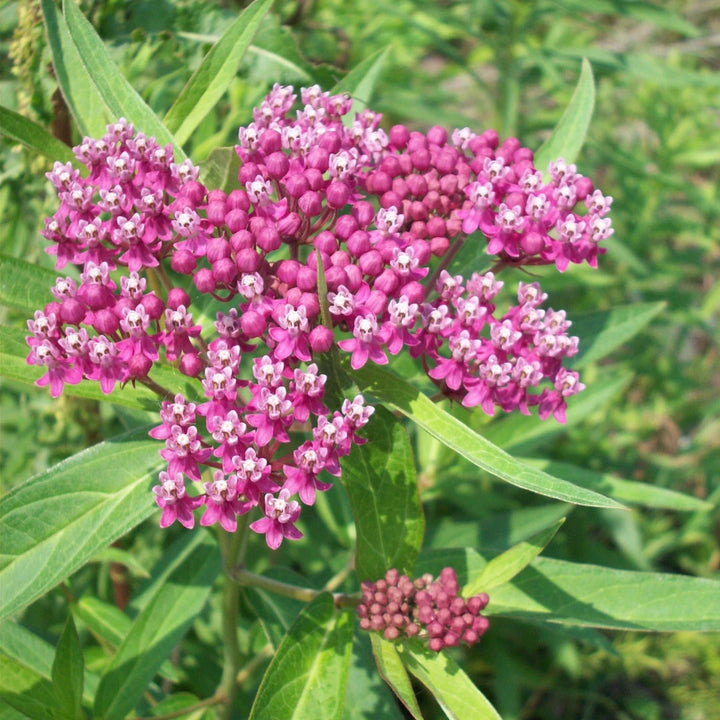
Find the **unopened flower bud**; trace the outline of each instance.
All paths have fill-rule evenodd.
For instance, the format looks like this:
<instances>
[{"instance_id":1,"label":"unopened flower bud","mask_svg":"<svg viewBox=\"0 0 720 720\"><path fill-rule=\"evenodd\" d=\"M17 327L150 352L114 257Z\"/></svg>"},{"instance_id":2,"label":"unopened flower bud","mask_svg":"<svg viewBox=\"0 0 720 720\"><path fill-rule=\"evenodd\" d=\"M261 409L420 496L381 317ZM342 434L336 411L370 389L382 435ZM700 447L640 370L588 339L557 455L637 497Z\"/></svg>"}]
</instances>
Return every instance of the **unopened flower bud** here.
<instances>
[{"instance_id":1,"label":"unopened flower bud","mask_svg":"<svg viewBox=\"0 0 720 720\"><path fill-rule=\"evenodd\" d=\"M333 344L334 336L332 330L322 325L318 325L310 332L309 341L312 351L319 353L327 352Z\"/></svg>"},{"instance_id":2,"label":"unopened flower bud","mask_svg":"<svg viewBox=\"0 0 720 720\"><path fill-rule=\"evenodd\" d=\"M200 374L203 368L203 362L197 353L184 353L179 363L179 369L182 374L191 377L195 377Z\"/></svg>"},{"instance_id":3,"label":"unopened flower bud","mask_svg":"<svg viewBox=\"0 0 720 720\"><path fill-rule=\"evenodd\" d=\"M140 303L143 307L151 320L158 320L163 315L165 308L164 302L153 293L148 293L142 297Z\"/></svg>"},{"instance_id":4,"label":"unopened flower bud","mask_svg":"<svg viewBox=\"0 0 720 720\"><path fill-rule=\"evenodd\" d=\"M184 289L176 287L171 289L168 294L167 303L167 307L174 310L177 309L181 304L187 309L191 303L191 299L188 293Z\"/></svg>"},{"instance_id":5,"label":"unopened flower bud","mask_svg":"<svg viewBox=\"0 0 720 720\"><path fill-rule=\"evenodd\" d=\"M315 191L309 190L302 195L298 200L298 206L306 216L313 217L319 215L322 211L322 200L320 194Z\"/></svg>"},{"instance_id":6,"label":"unopened flower bud","mask_svg":"<svg viewBox=\"0 0 720 720\"><path fill-rule=\"evenodd\" d=\"M188 251L180 249L174 252L171 259L171 267L176 272L187 275L192 273L195 269L197 265L197 261L193 254Z\"/></svg>"},{"instance_id":7,"label":"unopened flower bud","mask_svg":"<svg viewBox=\"0 0 720 720\"><path fill-rule=\"evenodd\" d=\"M193 277L194 284L201 293L210 293L215 290L216 284L212 270L205 268L201 268Z\"/></svg>"},{"instance_id":8,"label":"unopened flower bud","mask_svg":"<svg viewBox=\"0 0 720 720\"><path fill-rule=\"evenodd\" d=\"M133 356L128 362L128 377L131 379L139 379L147 377L153 363L148 357L141 353Z\"/></svg>"}]
</instances>

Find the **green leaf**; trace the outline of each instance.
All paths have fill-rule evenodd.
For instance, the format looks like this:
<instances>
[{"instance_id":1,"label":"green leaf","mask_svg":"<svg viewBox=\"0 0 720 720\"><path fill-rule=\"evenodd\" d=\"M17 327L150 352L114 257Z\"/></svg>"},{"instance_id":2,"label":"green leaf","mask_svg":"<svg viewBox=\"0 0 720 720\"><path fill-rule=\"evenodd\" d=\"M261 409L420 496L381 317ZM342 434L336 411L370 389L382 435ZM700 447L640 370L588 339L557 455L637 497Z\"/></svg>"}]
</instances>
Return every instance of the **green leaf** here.
<instances>
[{"instance_id":1,"label":"green leaf","mask_svg":"<svg viewBox=\"0 0 720 720\"><path fill-rule=\"evenodd\" d=\"M572 332L581 338L579 353L571 361L572 367L580 368L603 358L625 343L642 330L661 312L667 307L665 302L641 303L614 308L608 311L601 311L583 314L573 318Z\"/></svg>"},{"instance_id":2,"label":"green leaf","mask_svg":"<svg viewBox=\"0 0 720 720\"><path fill-rule=\"evenodd\" d=\"M427 687L450 720L501 720L499 714L487 699L449 655L443 652L435 653L425 648L417 641L403 647L401 653L402 661L410 672Z\"/></svg>"},{"instance_id":3,"label":"green leaf","mask_svg":"<svg viewBox=\"0 0 720 720\"><path fill-rule=\"evenodd\" d=\"M367 365L352 375L361 388L367 390L384 402L402 413L433 436L474 464L506 482L536 493L575 504L592 506L622 508L622 505L611 499L536 470L518 461L436 405L414 387L392 373L376 365Z\"/></svg>"},{"instance_id":4,"label":"green leaf","mask_svg":"<svg viewBox=\"0 0 720 720\"><path fill-rule=\"evenodd\" d=\"M72 151L66 144L59 140L37 123L7 108L0 106L0 135L4 135L13 141L21 143L51 160L65 162L74 160L74 155Z\"/></svg>"},{"instance_id":5,"label":"green leaf","mask_svg":"<svg viewBox=\"0 0 720 720\"><path fill-rule=\"evenodd\" d=\"M650 631L720 631L720 582L699 578L670 574L626 571L539 557L510 583L498 588L492 593L485 614L538 619L570 625L615 629Z\"/></svg>"},{"instance_id":6,"label":"green leaf","mask_svg":"<svg viewBox=\"0 0 720 720\"><path fill-rule=\"evenodd\" d=\"M83 720L84 716L82 709L83 683L84 661L76 629L70 613L59 640L52 668L52 682L58 705L57 720Z\"/></svg>"},{"instance_id":7,"label":"green leaf","mask_svg":"<svg viewBox=\"0 0 720 720\"><path fill-rule=\"evenodd\" d=\"M241 164L240 158L233 147L219 147L213 149L208 156L200 165L200 179L207 187L221 189L228 193L238 185L238 174Z\"/></svg>"},{"instance_id":8,"label":"green leaf","mask_svg":"<svg viewBox=\"0 0 720 720\"><path fill-rule=\"evenodd\" d=\"M87 72L114 119L124 117L138 129L149 136L153 136L160 145L172 144L176 163L184 161L186 156L180 145L161 121L129 83L111 59L101 39L73 0L63 0L64 11L69 31L80 58L80 62Z\"/></svg>"},{"instance_id":9,"label":"green leaf","mask_svg":"<svg viewBox=\"0 0 720 720\"><path fill-rule=\"evenodd\" d=\"M140 523L153 512L154 506L150 489L151 479L164 462L158 456L158 442L146 439L146 429L124 435L79 453L17 487L0 499L0 524L4 528L0 540L0 586L13 589L0 597L0 620L13 614L44 594L84 564L99 550Z\"/></svg>"},{"instance_id":10,"label":"green leaf","mask_svg":"<svg viewBox=\"0 0 720 720\"><path fill-rule=\"evenodd\" d=\"M351 611L336 612L331 595L324 592L304 609L288 631L262 681L251 711L250 720L315 720L321 708L323 720L340 720L342 716L351 651L353 627L353 616Z\"/></svg>"},{"instance_id":11,"label":"green leaf","mask_svg":"<svg viewBox=\"0 0 720 720\"><path fill-rule=\"evenodd\" d=\"M331 92L337 94L345 92L353 96L353 114L344 116L352 122L355 113L364 110L371 101L374 89L381 71L389 52L391 48L387 47L375 52L360 63L335 85Z\"/></svg>"},{"instance_id":12,"label":"green leaf","mask_svg":"<svg viewBox=\"0 0 720 720\"><path fill-rule=\"evenodd\" d=\"M98 138L102 137L106 130L106 125L115 118L95 86L73 42L65 19L56 6L54 0L41 0L43 15L57 81L66 104L82 135Z\"/></svg>"},{"instance_id":13,"label":"green leaf","mask_svg":"<svg viewBox=\"0 0 720 720\"><path fill-rule=\"evenodd\" d=\"M255 0L239 16L210 50L199 67L193 74L164 118L167 128L174 133L178 143L183 144L188 140L198 125L220 99L236 75L243 57L263 18L270 8L273 0Z\"/></svg>"},{"instance_id":14,"label":"green leaf","mask_svg":"<svg viewBox=\"0 0 720 720\"><path fill-rule=\"evenodd\" d=\"M562 157L566 162L571 163L576 159L584 142L593 112L595 100L595 89L593 75L591 66L587 59L583 58L580 76L578 83L567 108L551 135L542 145L535 154L534 163L536 167L546 172L550 162Z\"/></svg>"},{"instance_id":15,"label":"green leaf","mask_svg":"<svg viewBox=\"0 0 720 720\"><path fill-rule=\"evenodd\" d=\"M466 597L472 596L482 592L488 592L493 589L508 582L531 563L542 551L552 539L564 521L564 517L551 527L516 545L489 561L477 577L464 587L462 594Z\"/></svg>"},{"instance_id":16,"label":"green leaf","mask_svg":"<svg viewBox=\"0 0 720 720\"><path fill-rule=\"evenodd\" d=\"M396 648L395 644L381 637L378 633L370 632L374 658L379 672L382 677L415 720L423 720L422 714L418 705L409 677Z\"/></svg>"},{"instance_id":17,"label":"green leaf","mask_svg":"<svg viewBox=\"0 0 720 720\"><path fill-rule=\"evenodd\" d=\"M0 651L0 699L32 720L55 720L56 700L52 683L48 680L42 677L19 660L10 657Z\"/></svg>"},{"instance_id":18,"label":"green leaf","mask_svg":"<svg viewBox=\"0 0 720 720\"><path fill-rule=\"evenodd\" d=\"M50 290L54 285L58 274L32 264L23 260L0 254L0 304L25 312L30 319L36 310L44 308L47 303L53 299Z\"/></svg>"},{"instance_id":19,"label":"green leaf","mask_svg":"<svg viewBox=\"0 0 720 720\"><path fill-rule=\"evenodd\" d=\"M149 574L147 570L136 556L132 552L111 546L103 549L97 553L91 558L91 562L107 562L120 564L126 567L137 577L148 578Z\"/></svg>"},{"instance_id":20,"label":"green leaf","mask_svg":"<svg viewBox=\"0 0 720 720\"><path fill-rule=\"evenodd\" d=\"M363 434L369 439L366 444L354 446L349 456L341 461L343 482L349 495L357 531L356 573L361 580L381 578L391 566L407 573L414 564L423 541L424 523L409 438L402 424L383 408L377 407Z\"/></svg>"},{"instance_id":21,"label":"green leaf","mask_svg":"<svg viewBox=\"0 0 720 720\"><path fill-rule=\"evenodd\" d=\"M105 720L121 720L135 706L160 666L188 629L207 600L214 581L221 569L220 555L216 544L209 532L199 531L192 552L178 568L161 584L136 619L109 666L102 675L95 699L94 715Z\"/></svg>"}]
</instances>

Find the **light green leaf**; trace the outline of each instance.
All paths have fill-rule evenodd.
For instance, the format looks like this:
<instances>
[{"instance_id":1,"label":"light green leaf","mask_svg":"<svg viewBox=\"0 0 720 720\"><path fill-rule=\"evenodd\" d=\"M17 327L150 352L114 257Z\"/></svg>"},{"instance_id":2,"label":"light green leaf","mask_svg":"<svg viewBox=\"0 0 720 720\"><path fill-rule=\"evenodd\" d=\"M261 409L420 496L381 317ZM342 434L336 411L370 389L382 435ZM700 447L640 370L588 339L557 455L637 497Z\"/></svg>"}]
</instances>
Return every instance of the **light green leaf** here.
<instances>
[{"instance_id":1,"label":"light green leaf","mask_svg":"<svg viewBox=\"0 0 720 720\"><path fill-rule=\"evenodd\" d=\"M378 407L363 433L369 440L366 444L353 446L352 453L341 461L343 482L348 490L357 530L356 573L361 580L379 578L392 566L405 573L412 568L422 543L424 523L409 438L403 426L384 408Z\"/></svg>"},{"instance_id":2,"label":"light green leaf","mask_svg":"<svg viewBox=\"0 0 720 720\"><path fill-rule=\"evenodd\" d=\"M337 94L345 92L353 97L352 113L345 116L351 123L354 118L355 113L361 112L370 104L375 85L391 48L387 47L375 52L352 69L346 76L335 85L331 92Z\"/></svg>"},{"instance_id":3,"label":"light green leaf","mask_svg":"<svg viewBox=\"0 0 720 720\"><path fill-rule=\"evenodd\" d=\"M595 89L593 75L591 66L587 59L583 58L580 76L578 83L569 104L559 122L548 139L541 146L535 154L534 165L545 173L550 162L562 157L567 163L574 162L584 142L593 112L595 100Z\"/></svg>"},{"instance_id":4,"label":"light green leaf","mask_svg":"<svg viewBox=\"0 0 720 720\"><path fill-rule=\"evenodd\" d=\"M122 720L134 707L162 663L188 629L207 600L214 581L221 569L220 555L216 544L209 532L198 531L199 540L193 551L156 591L136 619L109 666L102 675L95 699L94 715L105 720Z\"/></svg>"},{"instance_id":5,"label":"light green leaf","mask_svg":"<svg viewBox=\"0 0 720 720\"><path fill-rule=\"evenodd\" d=\"M508 582L532 562L550 542L564 521L564 517L554 525L525 541L521 542L489 561L477 577L464 587L462 593L466 598L482 592L489 592L493 589Z\"/></svg>"},{"instance_id":6,"label":"light green leaf","mask_svg":"<svg viewBox=\"0 0 720 720\"><path fill-rule=\"evenodd\" d=\"M50 290L54 285L59 273L44 269L23 260L0 254L0 303L7 307L23 311L31 318L34 312L43 308L49 301L53 299Z\"/></svg>"},{"instance_id":7,"label":"light green leaf","mask_svg":"<svg viewBox=\"0 0 720 720\"><path fill-rule=\"evenodd\" d=\"M117 547L110 546L99 551L91 560L91 562L108 562L120 564L128 568L136 577L148 578L149 574L147 570L133 553Z\"/></svg>"},{"instance_id":8,"label":"light green leaf","mask_svg":"<svg viewBox=\"0 0 720 720\"><path fill-rule=\"evenodd\" d=\"M148 136L153 136L160 145L172 144L176 163L184 161L186 156L180 145L165 126L125 78L111 59L101 39L87 19L85 18L74 0L63 0L64 12L70 34L79 54L80 62L93 82L114 119L124 117Z\"/></svg>"},{"instance_id":9,"label":"light green leaf","mask_svg":"<svg viewBox=\"0 0 720 720\"><path fill-rule=\"evenodd\" d=\"M57 720L83 720L84 716L82 707L84 660L77 633L71 614L69 614L64 628L59 640L51 672L52 681L58 708L56 715Z\"/></svg>"},{"instance_id":10,"label":"light green leaf","mask_svg":"<svg viewBox=\"0 0 720 720\"><path fill-rule=\"evenodd\" d=\"M66 144L59 140L37 123L7 108L0 106L0 135L4 135L13 141L21 143L51 160L65 162L74 160L74 155L72 151Z\"/></svg>"},{"instance_id":11,"label":"light green leaf","mask_svg":"<svg viewBox=\"0 0 720 720\"><path fill-rule=\"evenodd\" d=\"M720 582L700 578L669 574L627 571L539 557L510 583L496 589L491 595L485 614L539 619L571 625L615 629L650 631L720 631Z\"/></svg>"},{"instance_id":12,"label":"light green leaf","mask_svg":"<svg viewBox=\"0 0 720 720\"><path fill-rule=\"evenodd\" d=\"M16 710L22 713L25 717L34 720L55 720L56 700L52 684L49 680L42 677L19 660L8 656L0 651L0 699Z\"/></svg>"},{"instance_id":13,"label":"light green leaf","mask_svg":"<svg viewBox=\"0 0 720 720\"><path fill-rule=\"evenodd\" d=\"M408 670L431 692L449 720L501 720L500 716L492 705L451 657L443 652L435 653L423 647L419 642L407 644L401 651L401 658Z\"/></svg>"},{"instance_id":14,"label":"light green leaf","mask_svg":"<svg viewBox=\"0 0 720 720\"><path fill-rule=\"evenodd\" d=\"M373 653L378 670L381 676L392 689L395 694L415 720L423 720L422 714L418 705L409 677L398 652L395 644L381 637L377 632L370 633L372 643Z\"/></svg>"},{"instance_id":15,"label":"light green leaf","mask_svg":"<svg viewBox=\"0 0 720 720\"><path fill-rule=\"evenodd\" d=\"M210 152L207 158L200 165L200 179L207 187L220 189L229 192L237 187L238 181L238 174L241 164L240 158L233 147L217 147Z\"/></svg>"},{"instance_id":16,"label":"light green leaf","mask_svg":"<svg viewBox=\"0 0 720 720\"><path fill-rule=\"evenodd\" d=\"M150 489L151 479L164 462L158 455L158 442L146 439L146 429L127 434L95 446L74 456L15 488L0 499L0 524L4 527L0 539L0 586L13 589L0 597L0 619L13 614L44 594L84 564L99 550L140 523L153 512L154 506Z\"/></svg>"},{"instance_id":17,"label":"light green leaf","mask_svg":"<svg viewBox=\"0 0 720 720\"><path fill-rule=\"evenodd\" d=\"M666 306L665 302L638 303L609 310L582 314L573 318L572 332L581 338L579 353L571 360L570 365L575 368L580 368L603 358L644 329Z\"/></svg>"},{"instance_id":18,"label":"light green leaf","mask_svg":"<svg viewBox=\"0 0 720 720\"><path fill-rule=\"evenodd\" d=\"M619 508L624 506L611 499L536 470L518 461L442 409L415 388L390 372L376 365L367 365L354 373L354 378L361 388L370 392L384 402L398 410L429 433L479 467L499 478L524 489L578 505Z\"/></svg>"},{"instance_id":19,"label":"light green leaf","mask_svg":"<svg viewBox=\"0 0 720 720\"><path fill-rule=\"evenodd\" d=\"M342 716L351 651L353 627L353 617L350 611L336 612L331 595L324 592L304 609L288 631L262 681L250 714L250 720L316 720L321 708L323 720L340 720Z\"/></svg>"},{"instance_id":20,"label":"light green leaf","mask_svg":"<svg viewBox=\"0 0 720 720\"><path fill-rule=\"evenodd\" d=\"M236 75L243 57L263 18L270 8L273 0L254 0L231 25L216 44L212 47L173 104L164 119L167 128L174 133L178 143L185 143L202 120L220 99Z\"/></svg>"},{"instance_id":21,"label":"light green leaf","mask_svg":"<svg viewBox=\"0 0 720 720\"><path fill-rule=\"evenodd\" d=\"M115 118L92 81L88 72L72 39L64 17L56 6L54 0L41 0L43 15L57 81L66 104L82 135L100 139L104 134L107 124Z\"/></svg>"}]
</instances>

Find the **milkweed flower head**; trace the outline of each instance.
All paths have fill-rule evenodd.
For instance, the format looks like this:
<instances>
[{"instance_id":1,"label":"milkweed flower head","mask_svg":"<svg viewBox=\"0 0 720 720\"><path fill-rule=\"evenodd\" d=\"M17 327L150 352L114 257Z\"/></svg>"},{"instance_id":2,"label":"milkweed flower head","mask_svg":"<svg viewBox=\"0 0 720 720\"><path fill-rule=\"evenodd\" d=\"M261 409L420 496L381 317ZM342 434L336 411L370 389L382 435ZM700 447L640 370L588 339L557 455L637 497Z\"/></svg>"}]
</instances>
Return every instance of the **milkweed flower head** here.
<instances>
[{"instance_id":1,"label":"milkweed flower head","mask_svg":"<svg viewBox=\"0 0 720 720\"><path fill-rule=\"evenodd\" d=\"M399 125L383 129L380 115L367 109L351 116L352 98L323 92L317 85L299 91L276 84L238 133L237 154L241 162L234 190L206 188L199 180L199 169L120 118L101 139L84 138L74 152L84 170L57 162L47 176L57 192L60 205L43 230L58 270L75 265L80 273L57 277L52 300L28 322L29 363L40 368L39 385L49 385L53 396L82 380L96 381L106 395L131 381L159 390L157 364L171 364L191 379L183 392L165 396L152 437L165 444L160 453L169 464L154 491L165 525L176 521L192 527L195 507L204 506L201 522L233 530L238 515L256 511L262 517L249 525L274 548L301 535L295 525L304 509L340 475L340 459L364 441L362 431L374 409L360 396L330 402L320 358L334 347L346 354L350 370L389 363L404 351L417 360L443 396L490 414L517 410L564 422L568 398L584 388L579 376L562 365L579 350L564 311L544 306L547 296L536 282L520 284L511 304L496 301L505 284L497 276L501 268L552 265L563 273L572 263L595 266L613 229L608 215L612 201L563 159L536 169L532 152L513 137L500 141L495 131L445 130L437 125L424 134ZM479 246L493 261L493 271L466 275L449 273L450 261L462 244ZM214 323L199 323L198 300L218 306Z\"/></svg>"}]
</instances>

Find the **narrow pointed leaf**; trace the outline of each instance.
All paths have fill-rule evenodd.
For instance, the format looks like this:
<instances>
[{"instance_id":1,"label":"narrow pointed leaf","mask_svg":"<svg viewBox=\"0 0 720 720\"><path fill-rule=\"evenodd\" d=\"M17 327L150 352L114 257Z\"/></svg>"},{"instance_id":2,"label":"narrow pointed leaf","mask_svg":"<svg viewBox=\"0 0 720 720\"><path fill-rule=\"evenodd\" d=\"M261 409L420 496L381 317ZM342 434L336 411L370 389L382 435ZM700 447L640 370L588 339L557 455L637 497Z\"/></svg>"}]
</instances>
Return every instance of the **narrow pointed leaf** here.
<instances>
[{"instance_id":1,"label":"narrow pointed leaf","mask_svg":"<svg viewBox=\"0 0 720 720\"><path fill-rule=\"evenodd\" d=\"M19 660L8 656L0 651L0 700L32 720L55 720L55 713L57 709L55 694L52 683L47 679L42 677Z\"/></svg>"},{"instance_id":2,"label":"narrow pointed leaf","mask_svg":"<svg viewBox=\"0 0 720 720\"><path fill-rule=\"evenodd\" d=\"M403 426L384 408L377 409L362 433L369 439L366 444L354 446L350 455L342 460L342 479L348 491L357 530L356 572L360 580L380 578L389 568L394 567L403 572L408 572L414 564L422 544L424 525L409 437Z\"/></svg>"},{"instance_id":3,"label":"narrow pointed leaf","mask_svg":"<svg viewBox=\"0 0 720 720\"><path fill-rule=\"evenodd\" d=\"M54 0L41 0L44 21L56 76L64 100L81 134L99 139L105 132L106 125L115 118L93 82L87 69L83 63L71 36L64 17L55 4Z\"/></svg>"},{"instance_id":4,"label":"narrow pointed leaf","mask_svg":"<svg viewBox=\"0 0 720 720\"><path fill-rule=\"evenodd\" d=\"M367 365L355 373L354 377L361 388L370 392L385 403L398 410L429 433L479 467L506 482L536 493L575 504L592 506L622 508L621 504L598 493L577 486L569 482L553 477L521 463L436 405L414 387L389 371L374 365Z\"/></svg>"},{"instance_id":5,"label":"narrow pointed leaf","mask_svg":"<svg viewBox=\"0 0 720 720\"><path fill-rule=\"evenodd\" d=\"M50 289L54 286L56 279L61 272L50 271L23 260L0 254L0 304L7 307L23 311L31 318L34 312L42 308L53 299Z\"/></svg>"},{"instance_id":6,"label":"narrow pointed leaf","mask_svg":"<svg viewBox=\"0 0 720 720\"><path fill-rule=\"evenodd\" d=\"M564 521L564 517L551 527L516 545L489 561L478 576L471 581L463 590L463 596L468 597L483 592L489 592L493 589L508 582L532 562L552 539Z\"/></svg>"},{"instance_id":7,"label":"narrow pointed leaf","mask_svg":"<svg viewBox=\"0 0 720 720\"><path fill-rule=\"evenodd\" d=\"M158 456L158 443L147 439L145 429L104 442L78 454L20 485L0 499L0 524L4 527L0 539L0 586L13 589L0 597L0 620L13 614L44 594L84 564L99 550L140 523L154 511L150 480L164 462Z\"/></svg>"},{"instance_id":8,"label":"narrow pointed leaf","mask_svg":"<svg viewBox=\"0 0 720 720\"><path fill-rule=\"evenodd\" d=\"M84 663L83 656L74 622L70 613L60 637L52 667L52 681L58 706L58 719L63 718L70 720L83 720L82 704Z\"/></svg>"},{"instance_id":9,"label":"narrow pointed leaf","mask_svg":"<svg viewBox=\"0 0 720 720\"><path fill-rule=\"evenodd\" d=\"M33 121L7 108L0 106L0 135L4 135L13 141L21 143L49 159L64 162L71 161L75 158L72 150L64 143L56 138L41 126Z\"/></svg>"},{"instance_id":10,"label":"narrow pointed leaf","mask_svg":"<svg viewBox=\"0 0 720 720\"><path fill-rule=\"evenodd\" d=\"M579 80L569 104L559 122L548 139L542 145L535 154L534 165L545 173L550 162L562 157L568 163L573 162L577 157L584 142L593 112L595 100L595 87L591 65L587 59L583 58L581 71Z\"/></svg>"},{"instance_id":11,"label":"narrow pointed leaf","mask_svg":"<svg viewBox=\"0 0 720 720\"><path fill-rule=\"evenodd\" d=\"M153 136L160 145L173 144L175 162L181 162L187 158L180 145L165 126L125 78L110 57L101 39L73 0L65 0L63 4L67 25L83 66L86 70L114 119L124 117L148 136Z\"/></svg>"},{"instance_id":12,"label":"narrow pointed leaf","mask_svg":"<svg viewBox=\"0 0 720 720\"><path fill-rule=\"evenodd\" d=\"M646 631L720 631L720 581L672 574L627 571L539 557L508 584L498 588L491 594L486 614L528 618L579 626Z\"/></svg>"},{"instance_id":13,"label":"narrow pointed leaf","mask_svg":"<svg viewBox=\"0 0 720 720\"><path fill-rule=\"evenodd\" d=\"M335 86L332 90L334 94L345 92L353 96L353 108L352 117L347 116L351 122L356 112L360 112L367 107L372 98L373 91L380 73L391 48L387 47L376 52L361 62L342 79Z\"/></svg>"},{"instance_id":14,"label":"narrow pointed leaf","mask_svg":"<svg viewBox=\"0 0 720 720\"><path fill-rule=\"evenodd\" d=\"M383 679L392 689L395 694L415 720L423 720L409 677L394 643L384 639L378 633L372 632L371 637L373 652L378 671Z\"/></svg>"},{"instance_id":15,"label":"narrow pointed leaf","mask_svg":"<svg viewBox=\"0 0 720 720\"><path fill-rule=\"evenodd\" d=\"M341 720L342 716L351 651L353 627L353 617L350 611L336 612L331 594L323 593L305 608L288 631L263 679L251 711L250 720L316 720L321 709L323 720Z\"/></svg>"},{"instance_id":16,"label":"narrow pointed leaf","mask_svg":"<svg viewBox=\"0 0 720 720\"><path fill-rule=\"evenodd\" d=\"M443 652L434 653L424 647L418 642L404 647L401 654L402 661L410 672L429 689L449 720L466 720L471 717L475 720L501 720L500 716L492 705L451 657Z\"/></svg>"},{"instance_id":17,"label":"narrow pointed leaf","mask_svg":"<svg viewBox=\"0 0 720 720\"><path fill-rule=\"evenodd\" d=\"M247 7L210 50L173 104L164 119L167 128L172 132L179 143L183 144L188 140L198 125L220 99L236 75L243 57L263 18L272 4L272 0L256 0Z\"/></svg>"},{"instance_id":18,"label":"narrow pointed leaf","mask_svg":"<svg viewBox=\"0 0 720 720\"><path fill-rule=\"evenodd\" d=\"M218 548L209 533L200 531L198 543L182 565L169 575L137 617L110 665L101 678L95 699L94 716L108 720L122 720L134 707L163 662L188 629L207 600L213 583L221 568Z\"/></svg>"}]
</instances>

